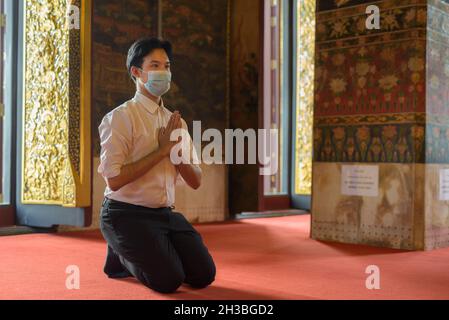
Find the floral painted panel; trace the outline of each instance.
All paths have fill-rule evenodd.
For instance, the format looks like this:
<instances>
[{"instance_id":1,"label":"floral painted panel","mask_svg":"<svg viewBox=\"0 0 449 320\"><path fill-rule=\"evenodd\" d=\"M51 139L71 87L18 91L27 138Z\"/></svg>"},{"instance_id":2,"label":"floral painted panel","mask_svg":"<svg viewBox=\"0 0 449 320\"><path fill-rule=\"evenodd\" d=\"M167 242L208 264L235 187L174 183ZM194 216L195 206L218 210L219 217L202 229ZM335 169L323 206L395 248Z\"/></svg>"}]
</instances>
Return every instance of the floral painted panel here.
<instances>
[{"instance_id":1,"label":"floral painted panel","mask_svg":"<svg viewBox=\"0 0 449 320\"><path fill-rule=\"evenodd\" d=\"M424 96L425 87L426 37L426 4L399 4L395 1L383 1L379 5L382 9L381 31L369 32L365 26L366 14L363 6L342 10L337 14L317 14L317 41L315 87L315 116L380 113L424 112L425 105Z\"/></svg>"},{"instance_id":2,"label":"floral painted panel","mask_svg":"<svg viewBox=\"0 0 449 320\"><path fill-rule=\"evenodd\" d=\"M424 162L424 146L425 130L423 125L411 122L400 123L399 119L408 120L401 115L393 115L389 118L396 121L391 124L370 124L370 117L365 117L366 122L361 121L360 124L347 126L341 125L332 125L316 126L314 132L314 157L315 161L333 162L386 162L401 163ZM445 152L449 152L446 148Z\"/></svg>"},{"instance_id":3,"label":"floral painted panel","mask_svg":"<svg viewBox=\"0 0 449 320\"><path fill-rule=\"evenodd\" d=\"M316 65L315 76L314 141L314 161L331 162L378 162L401 163L425 163L426 109L426 46L427 6L424 0L407 1L403 0L394 1L387 0L376 3L382 10L381 31L367 31L365 27L366 14L364 5L347 7L334 11L318 12L317 19Z\"/></svg>"},{"instance_id":4,"label":"floral painted panel","mask_svg":"<svg viewBox=\"0 0 449 320\"><path fill-rule=\"evenodd\" d=\"M329 51L322 51L318 53L316 58L315 103L315 117L336 115L378 113L425 112L425 42L417 40L412 42L408 41L359 47Z\"/></svg>"}]
</instances>

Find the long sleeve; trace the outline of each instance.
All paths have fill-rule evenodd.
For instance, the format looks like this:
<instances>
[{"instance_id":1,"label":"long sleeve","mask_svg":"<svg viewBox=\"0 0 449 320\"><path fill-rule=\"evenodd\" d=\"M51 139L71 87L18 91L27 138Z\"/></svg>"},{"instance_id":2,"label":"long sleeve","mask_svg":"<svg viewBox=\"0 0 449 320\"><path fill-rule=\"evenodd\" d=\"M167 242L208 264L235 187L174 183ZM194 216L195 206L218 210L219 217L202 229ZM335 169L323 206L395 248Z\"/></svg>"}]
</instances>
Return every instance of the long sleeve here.
<instances>
[{"instance_id":1,"label":"long sleeve","mask_svg":"<svg viewBox=\"0 0 449 320\"><path fill-rule=\"evenodd\" d=\"M119 109L108 113L103 119L99 127L100 141L101 145L100 164L97 171L105 178L112 178L119 175L121 171L121 167L125 164L125 161L130 153L132 138L132 127L128 115L124 111Z\"/></svg>"}]
</instances>

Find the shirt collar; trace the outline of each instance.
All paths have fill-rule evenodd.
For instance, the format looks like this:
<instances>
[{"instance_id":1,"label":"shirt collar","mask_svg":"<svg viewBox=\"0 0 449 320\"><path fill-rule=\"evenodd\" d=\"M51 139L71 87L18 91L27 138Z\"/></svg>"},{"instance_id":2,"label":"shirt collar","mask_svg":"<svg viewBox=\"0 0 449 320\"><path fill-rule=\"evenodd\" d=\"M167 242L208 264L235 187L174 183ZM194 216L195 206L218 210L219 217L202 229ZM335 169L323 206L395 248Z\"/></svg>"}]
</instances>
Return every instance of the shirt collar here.
<instances>
[{"instance_id":1,"label":"shirt collar","mask_svg":"<svg viewBox=\"0 0 449 320\"><path fill-rule=\"evenodd\" d=\"M139 92L136 92L135 96L135 100L139 102L151 113L155 113L158 109L159 107L163 107L164 106L162 97L161 100L160 106L152 100L143 94Z\"/></svg>"}]
</instances>

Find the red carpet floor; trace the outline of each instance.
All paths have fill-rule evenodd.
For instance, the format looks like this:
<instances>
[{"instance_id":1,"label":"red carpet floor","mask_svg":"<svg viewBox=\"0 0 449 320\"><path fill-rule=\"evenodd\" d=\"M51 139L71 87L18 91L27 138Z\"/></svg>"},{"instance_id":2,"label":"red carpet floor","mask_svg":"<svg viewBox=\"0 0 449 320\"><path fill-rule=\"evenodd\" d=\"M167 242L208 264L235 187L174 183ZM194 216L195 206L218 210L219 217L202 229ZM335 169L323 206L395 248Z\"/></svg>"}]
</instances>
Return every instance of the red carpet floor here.
<instances>
[{"instance_id":1,"label":"red carpet floor","mask_svg":"<svg viewBox=\"0 0 449 320\"><path fill-rule=\"evenodd\" d=\"M215 260L217 267L217 278L211 287L199 290L183 285L176 294L164 295L151 291L132 278L117 280L108 279L102 272L105 244L99 231L52 234L40 234L0 237L0 299L449 299L449 248L426 252L409 252L352 245L319 242L309 239L310 216L290 216L290 217L255 219L229 223L202 225L196 226L201 233ZM366 277L365 270L368 265L376 265L381 269L380 290L368 290L365 286ZM66 290L67 265L77 265L80 269L80 290Z\"/></svg>"}]
</instances>

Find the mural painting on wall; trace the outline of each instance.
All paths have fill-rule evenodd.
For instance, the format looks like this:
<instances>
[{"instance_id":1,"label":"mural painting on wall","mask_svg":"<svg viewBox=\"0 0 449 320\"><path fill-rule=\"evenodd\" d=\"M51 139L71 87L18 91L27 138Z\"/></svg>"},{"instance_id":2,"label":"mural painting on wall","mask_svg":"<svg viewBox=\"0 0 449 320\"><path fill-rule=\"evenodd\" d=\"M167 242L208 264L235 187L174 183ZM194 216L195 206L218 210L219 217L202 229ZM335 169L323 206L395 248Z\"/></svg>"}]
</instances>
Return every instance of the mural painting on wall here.
<instances>
[{"instance_id":1,"label":"mural painting on wall","mask_svg":"<svg viewBox=\"0 0 449 320\"><path fill-rule=\"evenodd\" d=\"M256 53L252 52L239 57L233 57L233 65L232 84L232 93L231 98L232 104L230 110L230 128L234 129L239 128L243 130L250 128L258 128L258 66ZM230 203L230 211L233 213L240 213L246 211L257 211L258 192L256 192L258 183L258 173L259 169L257 165L247 165L231 165L229 179L229 184L234 187L229 191L232 199ZM235 59L241 59L238 63ZM245 181L244 185L240 181Z\"/></svg>"},{"instance_id":2,"label":"mural painting on wall","mask_svg":"<svg viewBox=\"0 0 449 320\"><path fill-rule=\"evenodd\" d=\"M416 244L412 229L417 212L423 213L423 191L424 179L421 171L417 171L413 164L401 164L395 163L379 165L379 180L378 195L374 197L344 195L334 190L341 190L342 178L342 167L337 163L318 163L314 168L313 190L316 195L318 191L324 198L320 201L316 201L313 205L314 214L312 221L312 237L324 240L354 243L363 243L378 246L407 249L413 249Z\"/></svg>"},{"instance_id":3,"label":"mural painting on wall","mask_svg":"<svg viewBox=\"0 0 449 320\"><path fill-rule=\"evenodd\" d=\"M317 5L318 11L333 10L346 7L358 5L362 4L366 4L372 2L377 2L379 1L367 0L317 0Z\"/></svg>"},{"instance_id":4,"label":"mural painting on wall","mask_svg":"<svg viewBox=\"0 0 449 320\"><path fill-rule=\"evenodd\" d=\"M227 54L229 13L228 0L172 0L162 2L162 36L173 44L174 54L172 66L173 80L172 88L165 98L167 105L179 110L188 124L190 132L192 129L192 120L202 120L202 130L209 128L216 128L222 131L227 126L228 100L228 59Z\"/></svg>"},{"instance_id":5,"label":"mural painting on wall","mask_svg":"<svg viewBox=\"0 0 449 320\"><path fill-rule=\"evenodd\" d=\"M231 84L229 128L233 129L240 128L244 130L251 128L258 128L258 78L259 72L258 68L259 56L259 32L258 28L253 28L259 24L259 2L251 0L232 1L232 11L231 51L230 55L231 63ZM230 165L229 170L229 185L233 186L229 190L229 209L231 213L236 213L256 211L258 207L258 192L254 191L258 189L258 165ZM244 185L240 181L245 181Z\"/></svg>"},{"instance_id":6,"label":"mural painting on wall","mask_svg":"<svg viewBox=\"0 0 449 320\"><path fill-rule=\"evenodd\" d=\"M92 96L92 141L94 148L94 155L98 157L100 148L97 129L104 115L122 103L133 97L135 86L129 77L126 68L126 55L131 44L138 38L157 35L157 0L132 0L111 2L107 0L95 0L93 4L92 31L93 72L92 85L93 89Z\"/></svg>"}]
</instances>

